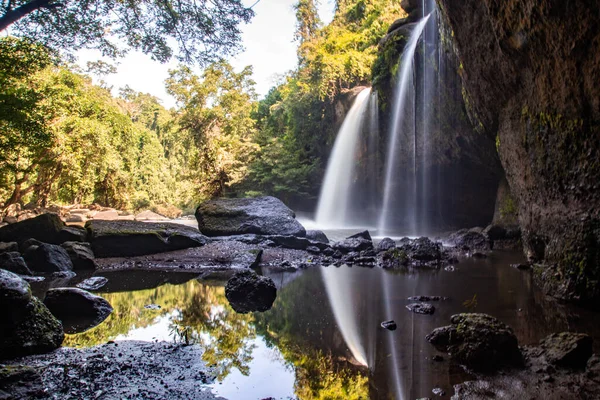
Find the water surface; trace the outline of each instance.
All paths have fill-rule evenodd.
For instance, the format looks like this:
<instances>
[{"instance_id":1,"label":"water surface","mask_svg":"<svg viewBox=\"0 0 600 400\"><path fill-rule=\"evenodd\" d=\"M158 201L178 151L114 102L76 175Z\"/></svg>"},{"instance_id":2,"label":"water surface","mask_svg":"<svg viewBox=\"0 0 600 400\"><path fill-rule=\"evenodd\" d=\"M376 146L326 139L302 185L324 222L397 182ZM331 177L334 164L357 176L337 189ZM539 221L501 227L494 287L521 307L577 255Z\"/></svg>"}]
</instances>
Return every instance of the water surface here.
<instances>
[{"instance_id":1,"label":"water surface","mask_svg":"<svg viewBox=\"0 0 600 400\"><path fill-rule=\"evenodd\" d=\"M383 270L378 268L342 267L317 267L296 273L262 272L272 277L278 287L278 296L271 310L263 313L236 314L224 296L224 282L195 280L192 274L135 271L96 273L108 277L109 283L100 294L113 305L115 312L100 326L81 334L67 336L65 346L87 347L111 340L161 340L201 344L207 348L203 358L214 368L217 379L211 387L215 393L230 399L296 398L385 399L412 399L432 396L432 388L440 387L446 391L446 399L452 394L452 385L469 379L469 375L447 361L434 363L431 357L437 353L424 337L435 328L449 324L451 314L468 311L488 313L511 325L521 344L532 344L551 332L569 330L588 332L597 337L597 329L593 324L594 318L583 311L549 302L533 285L530 273L511 268L508 264L520 261L521 255L514 253L495 252L486 260L467 259L456 265L455 271L427 270L416 272ZM407 310L408 296L429 295L447 296L449 300L432 303L437 307L434 315L416 315ZM380 321L394 319L399 327L395 332L380 328ZM38 285L35 289L38 294L46 288ZM147 305L159 305L159 309L148 309Z\"/></svg>"}]
</instances>

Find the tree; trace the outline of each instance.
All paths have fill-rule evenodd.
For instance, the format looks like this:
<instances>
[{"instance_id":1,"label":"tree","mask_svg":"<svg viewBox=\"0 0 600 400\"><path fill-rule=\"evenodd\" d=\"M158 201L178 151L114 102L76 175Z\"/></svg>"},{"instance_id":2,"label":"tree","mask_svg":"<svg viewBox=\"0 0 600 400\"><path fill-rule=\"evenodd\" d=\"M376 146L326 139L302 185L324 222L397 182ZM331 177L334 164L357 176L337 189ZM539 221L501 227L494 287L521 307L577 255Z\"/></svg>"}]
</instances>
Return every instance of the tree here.
<instances>
[{"instance_id":1,"label":"tree","mask_svg":"<svg viewBox=\"0 0 600 400\"><path fill-rule=\"evenodd\" d=\"M300 41L301 43L310 39L314 36L320 27L321 23L318 14L316 3L314 0L299 0L297 4L294 7L296 14L297 24L296 28L295 39Z\"/></svg>"},{"instance_id":2,"label":"tree","mask_svg":"<svg viewBox=\"0 0 600 400\"><path fill-rule=\"evenodd\" d=\"M98 48L105 56L116 57L125 54L129 47L151 55L153 59L164 62L171 58L174 52L171 43L176 42L176 58L187 63L197 60L202 66L223 56L234 54L239 49L240 33L239 24L248 22L254 14L252 10L244 6L240 0L84 0L0 0L0 32L10 27L12 34L32 39L53 49L72 51L84 48Z\"/></svg>"},{"instance_id":3,"label":"tree","mask_svg":"<svg viewBox=\"0 0 600 400\"><path fill-rule=\"evenodd\" d=\"M252 158L257 146L251 142L255 129L255 122L251 117L254 98L254 81L251 80L252 68L247 67L237 74L226 61L219 61L206 68L201 77L195 75L189 67L183 66L171 71L166 83L168 93L175 97L181 108L176 120L180 130L186 132L197 152L188 159L193 163L190 167L199 193L204 197L222 196L226 188L242 180L246 175L249 162Z\"/></svg>"}]
</instances>

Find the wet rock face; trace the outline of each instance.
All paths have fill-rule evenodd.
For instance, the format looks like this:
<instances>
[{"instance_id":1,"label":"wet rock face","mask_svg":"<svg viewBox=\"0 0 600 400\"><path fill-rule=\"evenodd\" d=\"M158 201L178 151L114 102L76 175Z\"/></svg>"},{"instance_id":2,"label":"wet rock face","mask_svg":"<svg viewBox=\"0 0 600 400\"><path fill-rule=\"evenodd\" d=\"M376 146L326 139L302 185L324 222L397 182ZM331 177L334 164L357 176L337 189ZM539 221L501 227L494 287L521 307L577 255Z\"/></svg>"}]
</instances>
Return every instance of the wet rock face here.
<instances>
[{"instance_id":1,"label":"wet rock face","mask_svg":"<svg viewBox=\"0 0 600 400\"><path fill-rule=\"evenodd\" d=\"M52 314L62 322L64 328L64 332L70 334L83 332L99 324L107 318L113 311L112 307L105 299L78 288L57 288L48 290L44 302Z\"/></svg>"},{"instance_id":2,"label":"wet rock face","mask_svg":"<svg viewBox=\"0 0 600 400\"><path fill-rule=\"evenodd\" d=\"M5 253L0 253L0 268L21 275L32 275L31 271L30 271L20 253L16 252L7 252Z\"/></svg>"},{"instance_id":3,"label":"wet rock face","mask_svg":"<svg viewBox=\"0 0 600 400\"><path fill-rule=\"evenodd\" d=\"M336 242L332 244L332 248L334 251L338 251L344 254L347 253L359 253L365 251L373 250L373 243L370 235L368 231L364 231L350 236L343 240Z\"/></svg>"},{"instance_id":4,"label":"wet rock face","mask_svg":"<svg viewBox=\"0 0 600 400\"><path fill-rule=\"evenodd\" d=\"M135 221L115 221L94 220L86 222L86 227L94 254L98 257L118 257L135 256L159 253L194 247L202 246L209 242L207 238L194 228L172 223L151 223Z\"/></svg>"},{"instance_id":5,"label":"wet rock face","mask_svg":"<svg viewBox=\"0 0 600 400\"><path fill-rule=\"evenodd\" d=\"M592 356L592 339L589 335L567 332L555 333L548 336L540 342L540 346L543 350L547 361L562 367L571 368L585 368L589 358Z\"/></svg>"},{"instance_id":6,"label":"wet rock face","mask_svg":"<svg viewBox=\"0 0 600 400\"><path fill-rule=\"evenodd\" d=\"M216 199L207 201L199 205L195 214L201 232L208 236L223 236L248 234L305 236L306 232L304 228L295 218L295 213L279 200L273 197L266 196L257 198L235 199Z\"/></svg>"},{"instance_id":7,"label":"wet rock face","mask_svg":"<svg viewBox=\"0 0 600 400\"><path fill-rule=\"evenodd\" d=\"M378 243L377 248L377 252L387 251L396 247L396 244L394 240L388 237L384 238Z\"/></svg>"},{"instance_id":8,"label":"wet rock face","mask_svg":"<svg viewBox=\"0 0 600 400\"><path fill-rule=\"evenodd\" d=\"M452 234L448 239L450 243L461 250L468 251L486 251L491 249L491 247L488 239L483 233L472 230L463 229Z\"/></svg>"},{"instance_id":9,"label":"wet rock face","mask_svg":"<svg viewBox=\"0 0 600 400\"><path fill-rule=\"evenodd\" d=\"M8 271L0 270L0 306L3 311L2 323L0 325L0 359L3 359L50 351L60 346L64 337L62 325L37 298L32 296L28 283L16 275Z\"/></svg>"},{"instance_id":10,"label":"wet rock face","mask_svg":"<svg viewBox=\"0 0 600 400\"><path fill-rule=\"evenodd\" d=\"M233 309L239 313L247 313L257 311L263 312L270 309L277 295L277 290L273 280L267 277L260 276L253 272L248 270L244 270L237 273L231 278L228 281L225 288L225 293L228 300Z\"/></svg>"},{"instance_id":11,"label":"wet rock face","mask_svg":"<svg viewBox=\"0 0 600 400\"><path fill-rule=\"evenodd\" d=\"M453 32L454 45L463 65L462 79L472 108L487 131L497 135L499 155L511 190L517 201L524 246L532 261L541 263L535 274L538 282L550 295L600 308L600 163L597 156L600 152L600 87L597 83L600 69L600 19L596 3L583 0L564 2L551 0L511 2L500 2L489 0L441 0L444 18Z\"/></svg>"},{"instance_id":12,"label":"wet rock face","mask_svg":"<svg viewBox=\"0 0 600 400\"><path fill-rule=\"evenodd\" d=\"M434 329L426 338L437 350L450 353L452 359L459 363L476 370L493 370L502 366L513 365L522 365L522 356L518 346L517 339L511 328L488 314L466 313L451 316L452 325Z\"/></svg>"}]
</instances>

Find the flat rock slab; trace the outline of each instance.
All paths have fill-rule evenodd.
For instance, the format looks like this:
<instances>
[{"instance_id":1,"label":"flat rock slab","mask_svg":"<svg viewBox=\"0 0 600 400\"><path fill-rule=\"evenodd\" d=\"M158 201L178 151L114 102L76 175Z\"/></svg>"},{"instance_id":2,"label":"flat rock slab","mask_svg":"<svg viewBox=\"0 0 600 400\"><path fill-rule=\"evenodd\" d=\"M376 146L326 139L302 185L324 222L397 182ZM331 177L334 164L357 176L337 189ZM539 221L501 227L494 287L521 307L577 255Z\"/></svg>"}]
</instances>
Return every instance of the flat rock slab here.
<instances>
[{"instance_id":1,"label":"flat rock slab","mask_svg":"<svg viewBox=\"0 0 600 400\"><path fill-rule=\"evenodd\" d=\"M194 247L204 246L209 240L195 228L173 223L150 223L135 221L111 221L93 220L86 223L86 227L95 257L128 257L159 253Z\"/></svg>"},{"instance_id":2,"label":"flat rock slab","mask_svg":"<svg viewBox=\"0 0 600 400\"><path fill-rule=\"evenodd\" d=\"M155 343L132 341L122 341L82 350L70 348L61 348L50 354L28 357L11 361L10 367L14 370L16 365L28 365L27 372L22 379L14 379L2 386L17 399L51 399L58 398L91 399L99 398L112 399L196 399L200 400L217 399L206 385L214 381L214 373L202 360L203 349L197 345L186 346L161 342Z\"/></svg>"},{"instance_id":3,"label":"flat rock slab","mask_svg":"<svg viewBox=\"0 0 600 400\"><path fill-rule=\"evenodd\" d=\"M423 314L430 315L434 313L436 308L432 305L428 303L412 303L408 305L407 304L406 308L414 313L419 314Z\"/></svg>"},{"instance_id":4,"label":"flat rock slab","mask_svg":"<svg viewBox=\"0 0 600 400\"><path fill-rule=\"evenodd\" d=\"M117 257L96 259L100 270L124 270L133 269L198 272L205 272L209 270L218 270L248 268L257 266L288 270L297 269L319 264L321 259L320 255L314 255L306 251L271 247L266 247L261 245L244 243L236 240L220 240L211 242L204 246L169 252L133 257Z\"/></svg>"},{"instance_id":5,"label":"flat rock slab","mask_svg":"<svg viewBox=\"0 0 600 400\"><path fill-rule=\"evenodd\" d=\"M304 228L295 218L294 212L278 199L270 196L265 197L238 199L218 199L206 201L198 206L195 214L200 231L207 236L223 236L249 234L305 236L306 232Z\"/></svg>"}]
</instances>

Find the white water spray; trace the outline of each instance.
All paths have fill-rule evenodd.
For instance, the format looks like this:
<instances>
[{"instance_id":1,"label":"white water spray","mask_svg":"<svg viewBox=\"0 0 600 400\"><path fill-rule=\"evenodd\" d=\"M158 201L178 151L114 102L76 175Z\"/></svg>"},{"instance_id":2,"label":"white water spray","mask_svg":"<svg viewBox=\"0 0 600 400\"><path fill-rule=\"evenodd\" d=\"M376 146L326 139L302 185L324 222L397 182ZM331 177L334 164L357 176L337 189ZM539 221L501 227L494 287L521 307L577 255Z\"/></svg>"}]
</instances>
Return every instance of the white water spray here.
<instances>
[{"instance_id":1,"label":"white water spray","mask_svg":"<svg viewBox=\"0 0 600 400\"><path fill-rule=\"evenodd\" d=\"M352 222L349 218L352 182L354 171L356 151L370 97L371 89L367 88L360 92L345 118L336 138L328 163L325 178L321 190L316 216L316 222L320 227L335 228L341 228L351 226Z\"/></svg>"},{"instance_id":2,"label":"white water spray","mask_svg":"<svg viewBox=\"0 0 600 400\"><path fill-rule=\"evenodd\" d=\"M403 53L398 78L398 84L394 99L395 104L391 126L390 141L388 147L388 153L386 159L386 167L383 203L378 226L378 235L384 235L388 228L387 223L393 208L392 201L393 186L395 177L394 172L396 168L396 150L398 143L398 137L403 124L403 119L405 115L404 109L408 98L410 84L413 77L413 62L415 53L419 39L425 28L431 14L427 14L416 26L412 33ZM405 215L412 216L412 222L410 228L413 234L416 229L414 215L415 210L401 210Z\"/></svg>"}]
</instances>

